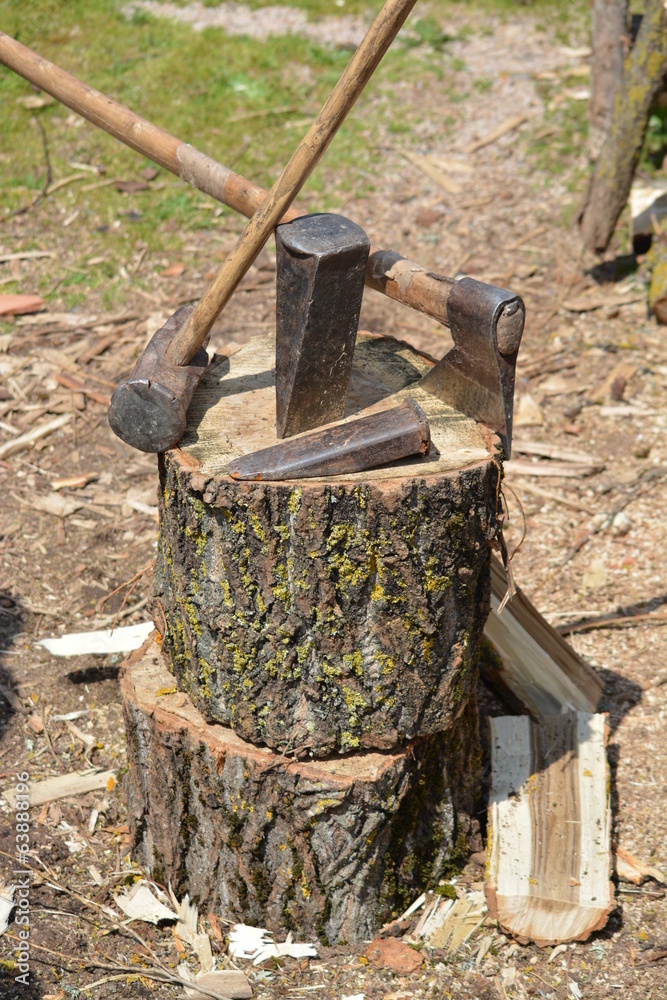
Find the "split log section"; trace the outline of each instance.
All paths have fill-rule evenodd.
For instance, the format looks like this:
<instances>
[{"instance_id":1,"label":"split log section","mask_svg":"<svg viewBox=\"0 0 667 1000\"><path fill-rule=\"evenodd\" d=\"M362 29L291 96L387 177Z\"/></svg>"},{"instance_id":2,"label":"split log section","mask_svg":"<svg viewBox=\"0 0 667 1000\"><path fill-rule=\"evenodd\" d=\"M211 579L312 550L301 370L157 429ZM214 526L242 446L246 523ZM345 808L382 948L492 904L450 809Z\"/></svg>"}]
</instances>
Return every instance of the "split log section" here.
<instances>
[{"instance_id":1,"label":"split log section","mask_svg":"<svg viewBox=\"0 0 667 1000\"><path fill-rule=\"evenodd\" d=\"M289 482L238 482L225 475L230 459L276 442L274 339L259 337L212 364L197 390L188 415L188 431L179 448L160 457L160 526L153 616L162 637L162 655L150 649L125 671L123 685L130 749L130 813L141 863L158 878L182 885L203 906L220 906L225 917L349 941L365 939L427 885L437 885L454 853L475 840L474 799L479 767L475 689L478 655L489 604L489 543L496 531L498 475L491 437L469 419L416 387L432 363L407 345L390 338L361 335L356 350L346 417L386 409L411 394L428 415L433 443L431 454L351 476Z\"/></svg>"}]
</instances>

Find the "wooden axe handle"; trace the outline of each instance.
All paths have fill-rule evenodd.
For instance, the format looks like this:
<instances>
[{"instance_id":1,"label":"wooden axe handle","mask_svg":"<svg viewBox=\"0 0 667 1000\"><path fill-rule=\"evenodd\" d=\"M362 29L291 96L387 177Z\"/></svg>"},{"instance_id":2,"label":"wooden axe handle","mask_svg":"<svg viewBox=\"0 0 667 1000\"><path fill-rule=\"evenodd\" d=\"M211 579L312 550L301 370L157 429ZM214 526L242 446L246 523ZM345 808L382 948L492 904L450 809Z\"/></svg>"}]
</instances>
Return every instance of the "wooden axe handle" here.
<instances>
[{"instance_id":1,"label":"wooden axe handle","mask_svg":"<svg viewBox=\"0 0 667 1000\"><path fill-rule=\"evenodd\" d=\"M98 127L206 194L250 218L267 198L267 191L147 120L113 99L91 87L6 34L0 30L0 62ZM397 256L372 245L366 275L366 285L409 307L425 313L448 325L446 306L448 294L453 282L407 261L394 262ZM280 221L288 221L303 213L290 206Z\"/></svg>"},{"instance_id":2,"label":"wooden axe handle","mask_svg":"<svg viewBox=\"0 0 667 1000\"><path fill-rule=\"evenodd\" d=\"M325 151L412 9L417 0L386 0L383 6L315 120L271 189L266 199L253 215L241 236L222 264L215 278L170 346L167 353L171 361L179 365L187 365L205 341L215 320L227 303Z\"/></svg>"}]
</instances>

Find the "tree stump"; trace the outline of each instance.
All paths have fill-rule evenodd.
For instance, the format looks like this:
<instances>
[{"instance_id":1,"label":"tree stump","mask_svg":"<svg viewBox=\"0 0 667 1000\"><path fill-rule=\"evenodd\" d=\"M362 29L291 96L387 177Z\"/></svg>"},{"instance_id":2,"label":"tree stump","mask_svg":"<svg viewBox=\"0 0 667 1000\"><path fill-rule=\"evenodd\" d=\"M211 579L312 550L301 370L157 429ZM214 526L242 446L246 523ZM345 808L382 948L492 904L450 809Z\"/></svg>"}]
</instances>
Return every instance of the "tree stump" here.
<instances>
[{"instance_id":1,"label":"tree stump","mask_svg":"<svg viewBox=\"0 0 667 1000\"><path fill-rule=\"evenodd\" d=\"M202 382L190 412L188 433L179 450L167 453L160 462L160 522L156 583L155 619L179 682L208 721L231 726L242 738L283 751L307 751L315 756L357 749L390 749L407 739L447 730L475 687L477 657L489 602L489 540L496 528L495 511L499 468L490 460L489 445L476 424L415 386L430 363L407 345L388 338L363 337L357 342L349 410L386 408L411 393L429 417L433 442L431 454L356 475L287 483L235 481L225 475L226 462L237 453L230 442L241 442L246 453L275 442L274 349L272 338L256 338L216 366Z\"/></svg>"},{"instance_id":2,"label":"tree stump","mask_svg":"<svg viewBox=\"0 0 667 1000\"><path fill-rule=\"evenodd\" d=\"M130 761L126 785L135 842L133 855L156 880L190 894L204 913L212 910L231 920L267 927L275 933L293 929L302 941L317 937L324 942L356 942L371 939L378 927L408 906L426 885L432 885L465 859L468 846L480 850L477 822L471 820L479 771L476 704L471 698L450 731L414 742L394 751L337 756L326 760L294 761L282 754L244 741L229 728L207 724L185 694L174 691L174 679L158 646L151 640L125 665L121 679Z\"/></svg>"},{"instance_id":3,"label":"tree stump","mask_svg":"<svg viewBox=\"0 0 667 1000\"><path fill-rule=\"evenodd\" d=\"M433 361L391 337L358 336L346 417L389 408L411 394L430 419L432 453L355 475L288 482L240 482L225 475L230 459L275 443L274 339L259 337L210 365L188 413L188 430L179 448L160 456L160 521L153 610L163 652L152 646L126 666L122 684L130 753L129 812L138 859L153 876L188 891L200 906L221 907L223 917L321 936L332 942L364 940L427 886L435 887L468 845L479 848L477 824L472 820L480 761L474 696L478 654L489 605L489 543L495 533L499 474L492 435L417 386Z\"/></svg>"}]
</instances>

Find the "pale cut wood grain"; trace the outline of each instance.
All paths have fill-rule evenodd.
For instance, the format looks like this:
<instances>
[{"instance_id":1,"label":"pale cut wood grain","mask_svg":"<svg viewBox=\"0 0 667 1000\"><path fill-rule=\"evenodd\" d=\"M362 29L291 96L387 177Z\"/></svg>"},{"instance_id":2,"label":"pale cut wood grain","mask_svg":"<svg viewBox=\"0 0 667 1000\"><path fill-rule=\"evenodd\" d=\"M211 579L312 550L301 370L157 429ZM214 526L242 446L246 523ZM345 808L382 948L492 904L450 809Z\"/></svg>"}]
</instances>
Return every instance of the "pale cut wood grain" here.
<instances>
[{"instance_id":1,"label":"pale cut wood grain","mask_svg":"<svg viewBox=\"0 0 667 1000\"><path fill-rule=\"evenodd\" d=\"M491 609L485 628L485 636L492 644L499 658L495 665L482 665L484 679L493 686L509 689L522 705L523 709L535 718L572 710L595 712L604 685L593 670L540 614L524 594L519 589L499 616L498 609L507 589L507 577L499 559L492 554L491 567L491 582L492 586Z\"/></svg>"},{"instance_id":2,"label":"pale cut wood grain","mask_svg":"<svg viewBox=\"0 0 667 1000\"><path fill-rule=\"evenodd\" d=\"M523 942L533 941L540 946L585 939L604 926L614 903L611 875L610 810L606 756L607 727L606 716L581 712L544 718L538 726L524 716L490 719L492 754L492 785L489 812L489 847L486 892L490 914L497 919L502 930Z\"/></svg>"},{"instance_id":3,"label":"pale cut wood grain","mask_svg":"<svg viewBox=\"0 0 667 1000\"><path fill-rule=\"evenodd\" d=\"M418 382L433 364L404 342L360 332L357 341L346 408L346 419L353 419L396 406L408 395L415 399L429 420L432 444L429 456L417 456L376 469L332 478L332 480L365 481L411 475L429 476L489 460L489 445L483 431L474 421L418 387ZM275 359L275 336L258 336L209 367L196 391L188 412L188 427L178 449L199 464L201 473L206 476L223 474L232 459L276 444Z\"/></svg>"}]
</instances>

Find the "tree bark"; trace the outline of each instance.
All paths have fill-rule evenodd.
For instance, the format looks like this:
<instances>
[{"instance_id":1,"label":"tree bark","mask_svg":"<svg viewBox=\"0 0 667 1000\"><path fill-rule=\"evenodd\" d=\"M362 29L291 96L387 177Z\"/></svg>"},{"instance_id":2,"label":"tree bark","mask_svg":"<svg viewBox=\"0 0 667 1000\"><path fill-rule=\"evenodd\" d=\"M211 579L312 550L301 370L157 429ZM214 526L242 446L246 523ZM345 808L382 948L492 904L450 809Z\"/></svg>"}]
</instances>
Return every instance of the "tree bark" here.
<instances>
[{"instance_id":1,"label":"tree bark","mask_svg":"<svg viewBox=\"0 0 667 1000\"><path fill-rule=\"evenodd\" d=\"M151 639L124 665L121 680L130 766L126 781L134 858L161 884L171 883L177 893L188 892L203 913L212 910L228 920L264 926L275 932L294 930L302 941L317 937L324 943L360 942L373 937L379 926L399 914L423 891L464 862L468 851L481 849L478 824L472 818L480 774L476 703L471 697L449 732L419 740L387 753L370 752L318 761L300 761L245 742L225 727L207 724L184 693L178 693L166 657Z\"/></svg>"},{"instance_id":2,"label":"tree bark","mask_svg":"<svg viewBox=\"0 0 667 1000\"><path fill-rule=\"evenodd\" d=\"M667 35L665 31L665 12L662 0L647 0L646 8L634 46L625 63L623 88L616 95L610 129L598 159L578 218L582 239L588 249L601 254L608 246L621 213L627 202L635 171L642 149L651 110L656 96L662 85L667 67Z\"/></svg>"},{"instance_id":3,"label":"tree bark","mask_svg":"<svg viewBox=\"0 0 667 1000\"><path fill-rule=\"evenodd\" d=\"M615 98L623 84L624 65L627 41L627 0L593 0L591 33L592 39L591 92L589 107L589 154L594 161L598 157L611 123Z\"/></svg>"},{"instance_id":4,"label":"tree bark","mask_svg":"<svg viewBox=\"0 0 667 1000\"><path fill-rule=\"evenodd\" d=\"M413 394L430 418L434 454L349 477L286 483L234 481L224 473L228 434L251 449L275 442L271 342L259 337L231 357L223 379L215 368L197 395L202 410L191 413L192 427L181 449L166 454L160 462L160 521L154 616L179 682L208 721L232 727L242 738L282 751L306 751L315 757L358 749L390 749L405 741L449 730L475 689L478 655L489 605L489 542L496 531L496 499L499 471L489 452L489 444L476 425L415 386L430 363L406 345L382 338L361 338L357 345L351 397L354 407L386 395L377 405L394 404L403 392Z\"/></svg>"}]
</instances>

